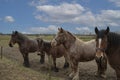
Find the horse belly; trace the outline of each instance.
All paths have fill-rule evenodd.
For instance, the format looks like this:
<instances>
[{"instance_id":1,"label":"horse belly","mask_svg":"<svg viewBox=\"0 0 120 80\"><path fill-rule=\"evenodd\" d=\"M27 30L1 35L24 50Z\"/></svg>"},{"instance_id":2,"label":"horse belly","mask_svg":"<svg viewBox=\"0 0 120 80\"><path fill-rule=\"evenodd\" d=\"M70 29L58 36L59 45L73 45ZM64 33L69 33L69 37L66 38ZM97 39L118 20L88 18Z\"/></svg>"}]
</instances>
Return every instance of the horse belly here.
<instances>
[{"instance_id":1,"label":"horse belly","mask_svg":"<svg viewBox=\"0 0 120 80\"><path fill-rule=\"evenodd\" d=\"M59 52L56 52L52 53L53 56L57 58L59 58L63 56L63 54Z\"/></svg>"},{"instance_id":2,"label":"horse belly","mask_svg":"<svg viewBox=\"0 0 120 80\"><path fill-rule=\"evenodd\" d=\"M37 47L30 47L29 50L29 52L33 52L37 51Z\"/></svg>"}]
</instances>

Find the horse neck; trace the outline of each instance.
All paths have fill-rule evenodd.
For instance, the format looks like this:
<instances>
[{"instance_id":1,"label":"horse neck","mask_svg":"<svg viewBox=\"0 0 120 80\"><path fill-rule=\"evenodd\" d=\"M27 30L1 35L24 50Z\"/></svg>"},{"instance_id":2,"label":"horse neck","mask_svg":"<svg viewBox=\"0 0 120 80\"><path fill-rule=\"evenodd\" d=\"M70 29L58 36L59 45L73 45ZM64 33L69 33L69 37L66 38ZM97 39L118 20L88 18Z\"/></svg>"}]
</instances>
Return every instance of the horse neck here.
<instances>
[{"instance_id":1,"label":"horse neck","mask_svg":"<svg viewBox=\"0 0 120 80\"><path fill-rule=\"evenodd\" d=\"M25 44L25 42L30 40L30 39L24 36L19 36L19 37L17 41L18 45L21 46L23 44Z\"/></svg>"},{"instance_id":2,"label":"horse neck","mask_svg":"<svg viewBox=\"0 0 120 80\"><path fill-rule=\"evenodd\" d=\"M108 40L107 45L106 53L110 55L110 54L114 53L114 51L120 47L120 35L115 33L110 32L107 37L107 42Z\"/></svg>"},{"instance_id":3,"label":"horse neck","mask_svg":"<svg viewBox=\"0 0 120 80\"><path fill-rule=\"evenodd\" d=\"M66 49L69 49L71 46L72 45L75 43L76 39L76 37L72 36L68 36L67 39L63 44Z\"/></svg>"}]
</instances>

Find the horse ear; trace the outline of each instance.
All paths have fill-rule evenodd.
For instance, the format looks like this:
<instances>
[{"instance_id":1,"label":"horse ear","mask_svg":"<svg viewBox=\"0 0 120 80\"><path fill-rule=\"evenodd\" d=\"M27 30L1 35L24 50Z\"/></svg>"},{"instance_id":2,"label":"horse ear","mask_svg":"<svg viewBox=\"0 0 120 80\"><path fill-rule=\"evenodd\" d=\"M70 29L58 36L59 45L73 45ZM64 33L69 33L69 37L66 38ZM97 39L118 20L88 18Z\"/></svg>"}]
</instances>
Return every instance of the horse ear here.
<instances>
[{"instance_id":1,"label":"horse ear","mask_svg":"<svg viewBox=\"0 0 120 80\"><path fill-rule=\"evenodd\" d=\"M99 31L97 27L95 27L95 32L97 35Z\"/></svg>"},{"instance_id":2,"label":"horse ear","mask_svg":"<svg viewBox=\"0 0 120 80\"><path fill-rule=\"evenodd\" d=\"M18 31L13 32L16 34L18 34Z\"/></svg>"},{"instance_id":3,"label":"horse ear","mask_svg":"<svg viewBox=\"0 0 120 80\"><path fill-rule=\"evenodd\" d=\"M37 38L38 45L39 43L40 45L43 41L43 39L39 38Z\"/></svg>"},{"instance_id":4,"label":"horse ear","mask_svg":"<svg viewBox=\"0 0 120 80\"><path fill-rule=\"evenodd\" d=\"M109 32L110 31L109 26L108 26L105 32L106 36Z\"/></svg>"},{"instance_id":5,"label":"horse ear","mask_svg":"<svg viewBox=\"0 0 120 80\"><path fill-rule=\"evenodd\" d=\"M63 32L63 31L62 27L57 29L61 32Z\"/></svg>"}]
</instances>

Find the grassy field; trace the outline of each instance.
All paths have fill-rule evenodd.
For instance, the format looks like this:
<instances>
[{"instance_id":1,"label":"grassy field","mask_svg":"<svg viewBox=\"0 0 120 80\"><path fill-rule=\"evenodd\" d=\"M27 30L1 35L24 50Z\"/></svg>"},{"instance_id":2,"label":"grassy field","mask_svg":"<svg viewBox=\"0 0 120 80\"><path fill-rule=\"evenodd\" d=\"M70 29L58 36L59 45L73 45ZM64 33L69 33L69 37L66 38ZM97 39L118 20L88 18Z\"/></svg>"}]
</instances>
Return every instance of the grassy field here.
<instances>
[{"instance_id":1,"label":"grassy field","mask_svg":"<svg viewBox=\"0 0 120 80\"><path fill-rule=\"evenodd\" d=\"M23 64L23 58L18 49L18 45L14 45L17 47L10 48L8 45L10 38L10 36L6 35L0 35L0 46L3 46L3 59L0 59L0 80L48 80L48 63L49 65L47 57L45 58L46 60L45 59L45 64L41 65L39 62L39 58L40 59L38 55L36 54L30 54L29 57L31 65L31 66L32 67L28 68L23 67L22 62ZM90 61L92 62L81 63L81 67L80 74L81 72L80 76L82 80L100 80L100 78L94 77L94 73L95 73L97 68L95 62L96 61ZM65 74L69 72L69 69L64 69L62 68L64 64L64 59L63 57L57 60L57 66L59 67L60 71L57 73L52 71L52 79L50 80L66 80L67 74ZM39 36L38 35L36 36L28 36L29 38L34 39L39 37L44 39L45 40L51 41L54 37L55 36L48 36L43 35ZM109 67L107 73L108 77L107 80L115 80L115 74L113 70ZM83 40L84 41L88 41L95 38L93 37L95 36L76 36L79 38Z\"/></svg>"},{"instance_id":2,"label":"grassy field","mask_svg":"<svg viewBox=\"0 0 120 80\"><path fill-rule=\"evenodd\" d=\"M48 75L49 74L42 74L31 69L23 67L23 66L18 64L18 62L12 60L7 58L5 56L3 57L4 58L0 60L0 80L49 80L47 79ZM2 48L8 47L9 39L10 41L10 36L8 35L0 35L0 46L4 47ZM46 40L51 40L52 38L52 36L46 36L48 37L44 36L39 36L40 37L45 39ZM56 77L52 77L52 79L50 80L63 80L61 79ZM37 35L37 37L35 36L28 36L29 38L34 39L38 37ZM18 46L17 44L16 46ZM4 56L4 52L3 54Z\"/></svg>"}]
</instances>

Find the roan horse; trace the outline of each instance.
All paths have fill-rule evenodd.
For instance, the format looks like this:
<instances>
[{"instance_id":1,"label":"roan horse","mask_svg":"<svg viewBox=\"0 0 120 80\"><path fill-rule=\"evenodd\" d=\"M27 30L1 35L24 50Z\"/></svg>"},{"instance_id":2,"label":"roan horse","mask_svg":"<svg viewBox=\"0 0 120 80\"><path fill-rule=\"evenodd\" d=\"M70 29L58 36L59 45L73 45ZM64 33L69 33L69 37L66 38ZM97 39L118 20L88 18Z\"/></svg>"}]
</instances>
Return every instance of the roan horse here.
<instances>
[{"instance_id":1,"label":"roan horse","mask_svg":"<svg viewBox=\"0 0 120 80\"><path fill-rule=\"evenodd\" d=\"M91 60L95 59L96 45L96 44L95 40L90 40L92 41L85 42L79 39L73 35L69 32L62 29L63 28L58 28L58 32L54 39L52 41L51 45L53 46L57 46L61 44L63 44L66 49L68 52L70 63L72 70L73 71L69 74L69 78L71 78L73 80L79 80L79 72L78 63L81 62L91 61ZM104 77L107 66L107 63L106 58L103 64L105 64L100 66L98 62L97 65L98 63L98 72L99 76Z\"/></svg>"},{"instance_id":2,"label":"roan horse","mask_svg":"<svg viewBox=\"0 0 120 80\"><path fill-rule=\"evenodd\" d=\"M56 72L58 72L58 68L56 66L56 58L60 58L60 57L64 56L65 60L64 68L65 68L69 67L69 63L67 61L67 52L64 47L63 45L57 46L58 47L53 47L51 46L51 42L45 41L43 39L39 38L38 38L37 42L38 40L39 50L40 52L44 52L42 51L46 52L46 53L49 57L51 54L53 61L53 65L54 63L53 70Z\"/></svg>"},{"instance_id":3,"label":"roan horse","mask_svg":"<svg viewBox=\"0 0 120 80\"><path fill-rule=\"evenodd\" d=\"M106 30L100 30L100 32L96 26L95 30L96 36L96 44L97 42L96 47L96 57L102 59L103 56L106 55L108 59L108 61L112 68L116 71L117 79L118 80L120 80L120 34L115 33L111 32L110 31L109 27L108 26Z\"/></svg>"},{"instance_id":4,"label":"roan horse","mask_svg":"<svg viewBox=\"0 0 120 80\"><path fill-rule=\"evenodd\" d=\"M28 53L33 52L39 51L38 50L38 45L37 40L32 40L27 37L21 33L17 31L13 31L12 35L11 33L11 38L9 42L9 46L12 47L13 47L13 46L16 42L19 46L19 49L24 59L23 65L26 67L30 67L29 61L29 57ZM42 53L40 61L42 63L44 63L44 56L45 56L43 52Z\"/></svg>"}]
</instances>

